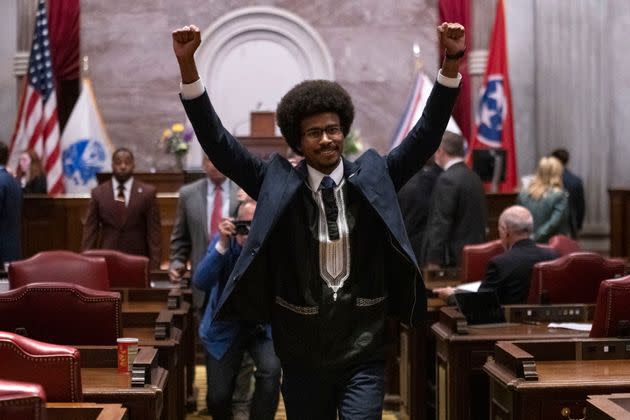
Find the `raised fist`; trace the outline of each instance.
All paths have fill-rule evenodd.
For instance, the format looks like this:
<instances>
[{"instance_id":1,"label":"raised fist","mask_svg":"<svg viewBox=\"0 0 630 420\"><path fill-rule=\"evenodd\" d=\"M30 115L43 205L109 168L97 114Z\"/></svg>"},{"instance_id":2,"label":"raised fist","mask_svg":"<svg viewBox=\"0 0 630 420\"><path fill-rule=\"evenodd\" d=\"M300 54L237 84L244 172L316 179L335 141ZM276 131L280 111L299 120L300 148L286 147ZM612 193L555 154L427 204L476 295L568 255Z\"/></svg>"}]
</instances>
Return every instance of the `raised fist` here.
<instances>
[{"instance_id":1,"label":"raised fist","mask_svg":"<svg viewBox=\"0 0 630 420\"><path fill-rule=\"evenodd\" d=\"M440 42L441 51L446 51L446 54L452 56L464 51L466 47L465 40L465 30L462 24L443 22L437 29Z\"/></svg>"},{"instance_id":2,"label":"raised fist","mask_svg":"<svg viewBox=\"0 0 630 420\"><path fill-rule=\"evenodd\" d=\"M201 36L199 28L194 25L191 25L176 29L172 32L173 48L175 54L177 58L192 58L201 41Z\"/></svg>"}]
</instances>

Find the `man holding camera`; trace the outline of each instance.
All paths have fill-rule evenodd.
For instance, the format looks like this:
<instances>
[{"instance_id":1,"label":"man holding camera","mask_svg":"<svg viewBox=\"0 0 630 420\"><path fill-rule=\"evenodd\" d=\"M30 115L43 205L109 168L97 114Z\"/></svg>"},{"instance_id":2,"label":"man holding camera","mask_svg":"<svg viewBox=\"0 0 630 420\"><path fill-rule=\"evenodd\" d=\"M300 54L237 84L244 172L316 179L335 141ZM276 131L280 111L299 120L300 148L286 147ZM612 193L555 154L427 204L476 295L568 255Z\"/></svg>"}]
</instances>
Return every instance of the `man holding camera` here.
<instances>
[{"instance_id":1,"label":"man holding camera","mask_svg":"<svg viewBox=\"0 0 630 420\"><path fill-rule=\"evenodd\" d=\"M250 410L252 419L273 419L278 404L280 384L280 362L275 354L269 324L241 321L212 321L223 289L248 237L249 228L256 206L256 202L248 201L242 203L238 211L237 220L223 219L219 225L219 233L210 243L207 254L199 264L194 274L193 282L196 287L208 293L208 302L199 329L199 334L204 345L206 355L207 383L208 393L206 399L209 413L215 420L230 419L232 414L231 402L236 379L244 352L248 351L254 361L256 368L255 375L255 389Z\"/></svg>"}]
</instances>

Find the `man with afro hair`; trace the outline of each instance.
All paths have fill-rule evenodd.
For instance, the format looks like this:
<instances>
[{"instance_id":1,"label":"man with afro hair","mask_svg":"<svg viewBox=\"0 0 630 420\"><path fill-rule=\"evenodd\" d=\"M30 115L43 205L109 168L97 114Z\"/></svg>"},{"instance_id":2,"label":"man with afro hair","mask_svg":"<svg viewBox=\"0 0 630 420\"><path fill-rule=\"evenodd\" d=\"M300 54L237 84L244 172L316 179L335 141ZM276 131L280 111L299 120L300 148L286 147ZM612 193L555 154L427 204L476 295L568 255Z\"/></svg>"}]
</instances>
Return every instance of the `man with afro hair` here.
<instances>
[{"instance_id":1,"label":"man with afro hair","mask_svg":"<svg viewBox=\"0 0 630 420\"><path fill-rule=\"evenodd\" d=\"M192 24L172 31L173 46L182 77L181 100L204 151L219 170L243 188L258 204L247 242L222 290L214 322L229 319L244 321L271 322L274 346L283 368L282 391L288 419L381 419L384 393L385 319L390 314L411 327L423 317L427 309L423 281L405 230L396 193L438 148L459 90L459 65L465 50L464 27L454 23L444 23L437 28L441 48L446 57L422 117L399 146L383 157L370 149L353 163L342 158L345 137L350 130L354 115L351 97L339 84L325 80L305 81L292 88L282 99L277 110L278 125L289 146L305 159L294 167L283 157L275 154L266 162L250 154L223 126L212 106L195 64L194 53L201 42L200 30Z\"/></svg>"}]
</instances>

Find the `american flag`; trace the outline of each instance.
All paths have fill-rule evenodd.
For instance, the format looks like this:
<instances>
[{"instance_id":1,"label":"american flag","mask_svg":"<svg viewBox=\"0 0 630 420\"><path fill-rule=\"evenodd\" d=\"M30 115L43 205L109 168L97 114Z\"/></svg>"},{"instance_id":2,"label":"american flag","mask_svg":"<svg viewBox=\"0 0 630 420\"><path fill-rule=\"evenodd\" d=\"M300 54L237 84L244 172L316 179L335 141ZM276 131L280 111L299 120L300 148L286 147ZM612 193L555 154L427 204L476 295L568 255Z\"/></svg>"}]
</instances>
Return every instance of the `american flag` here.
<instances>
[{"instance_id":1,"label":"american flag","mask_svg":"<svg viewBox=\"0 0 630 420\"><path fill-rule=\"evenodd\" d=\"M57 115L57 104L53 70L49 44L48 17L46 7L46 0L39 0L28 70L25 82L11 145L12 156L18 156L23 150L34 149L40 157L47 175L48 194L63 193L63 187L59 127Z\"/></svg>"}]
</instances>

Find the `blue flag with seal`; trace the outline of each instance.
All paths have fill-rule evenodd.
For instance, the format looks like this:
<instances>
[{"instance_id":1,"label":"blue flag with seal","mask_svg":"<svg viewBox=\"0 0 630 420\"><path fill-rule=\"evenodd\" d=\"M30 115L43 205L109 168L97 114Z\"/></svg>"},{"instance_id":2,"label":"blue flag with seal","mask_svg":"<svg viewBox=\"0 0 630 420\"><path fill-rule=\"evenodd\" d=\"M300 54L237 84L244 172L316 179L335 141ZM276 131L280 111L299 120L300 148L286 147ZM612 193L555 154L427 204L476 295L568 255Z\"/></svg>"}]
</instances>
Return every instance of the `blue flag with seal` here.
<instances>
[{"instance_id":1,"label":"blue flag with seal","mask_svg":"<svg viewBox=\"0 0 630 420\"><path fill-rule=\"evenodd\" d=\"M84 193L88 192L97 185L96 173L111 170L111 154L113 149L95 100L91 82L87 77L82 79L82 90L66 125L61 139L62 153L63 178L66 193Z\"/></svg>"}]
</instances>

